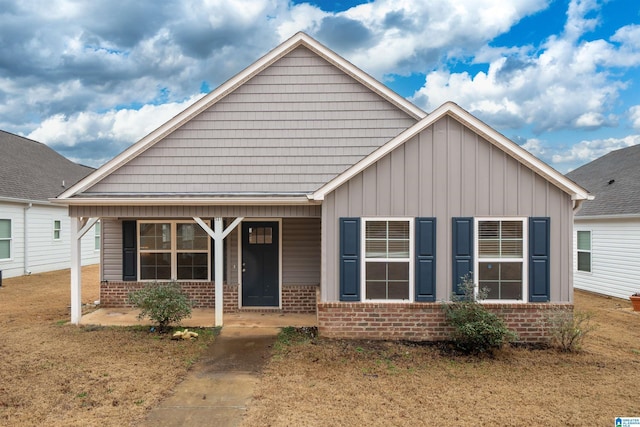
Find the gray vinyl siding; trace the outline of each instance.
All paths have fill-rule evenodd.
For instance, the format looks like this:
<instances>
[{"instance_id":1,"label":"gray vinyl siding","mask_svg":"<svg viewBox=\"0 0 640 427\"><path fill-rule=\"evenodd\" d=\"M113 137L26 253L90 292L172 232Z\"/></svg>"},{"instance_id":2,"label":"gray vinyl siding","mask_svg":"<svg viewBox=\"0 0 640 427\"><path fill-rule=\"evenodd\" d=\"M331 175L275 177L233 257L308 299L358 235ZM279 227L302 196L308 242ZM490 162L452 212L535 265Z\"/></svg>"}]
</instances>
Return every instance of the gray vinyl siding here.
<instances>
[{"instance_id":1,"label":"gray vinyl siding","mask_svg":"<svg viewBox=\"0 0 640 427\"><path fill-rule=\"evenodd\" d=\"M327 196L323 204L322 226L325 238L321 245L327 272L322 281L322 301L338 301L338 282L339 217L396 216L437 218L437 279L436 296L438 300L448 299L451 292L452 274L451 217L509 216L547 216L551 218L551 302L572 301L572 225L573 217L571 197L549 182L452 118L445 117L384 157Z\"/></svg>"},{"instance_id":2,"label":"gray vinyl siding","mask_svg":"<svg viewBox=\"0 0 640 427\"><path fill-rule=\"evenodd\" d=\"M415 123L415 119L337 68L304 47L299 47L256 75L238 88L92 187L85 193L146 193L277 192L312 192Z\"/></svg>"},{"instance_id":3,"label":"gray vinyl siding","mask_svg":"<svg viewBox=\"0 0 640 427\"><path fill-rule=\"evenodd\" d=\"M101 273L101 280L122 281L122 263L123 257L122 226L122 221L113 219L101 218L102 236L102 250L101 259L102 266Z\"/></svg>"},{"instance_id":4,"label":"gray vinyl siding","mask_svg":"<svg viewBox=\"0 0 640 427\"><path fill-rule=\"evenodd\" d=\"M282 278L283 284L307 284L318 285L320 282L320 248L321 234L320 219L309 219L289 218L283 220L282 251Z\"/></svg>"},{"instance_id":5,"label":"gray vinyl siding","mask_svg":"<svg viewBox=\"0 0 640 427\"><path fill-rule=\"evenodd\" d=\"M193 206L183 205L176 201L176 205L168 206L69 206L69 215L77 217L100 217L146 219L153 218L189 218L198 217L205 218L224 217L228 218L245 217L268 217L272 218L279 217L320 217L321 213L320 205L311 204L307 205L275 206Z\"/></svg>"}]
</instances>

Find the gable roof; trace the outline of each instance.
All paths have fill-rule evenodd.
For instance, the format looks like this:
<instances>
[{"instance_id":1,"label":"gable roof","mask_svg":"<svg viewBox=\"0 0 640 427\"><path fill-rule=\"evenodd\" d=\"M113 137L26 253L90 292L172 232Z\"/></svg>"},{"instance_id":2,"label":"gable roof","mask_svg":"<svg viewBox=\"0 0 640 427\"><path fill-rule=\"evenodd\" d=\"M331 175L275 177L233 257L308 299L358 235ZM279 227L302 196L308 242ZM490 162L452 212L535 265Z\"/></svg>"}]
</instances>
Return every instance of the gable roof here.
<instances>
[{"instance_id":1,"label":"gable roof","mask_svg":"<svg viewBox=\"0 0 640 427\"><path fill-rule=\"evenodd\" d=\"M73 197L79 195L127 164L175 131L226 97L248 81L277 61L297 48L301 46L308 49L363 85L386 101L392 104L409 117L418 120L426 116L425 112L315 40L303 33L298 33L271 51L244 70L201 99L114 158L85 179L81 181L58 197L59 201L66 200L70 201Z\"/></svg>"},{"instance_id":2,"label":"gable roof","mask_svg":"<svg viewBox=\"0 0 640 427\"><path fill-rule=\"evenodd\" d=\"M595 200L585 204L575 216L579 217L602 216L640 216L640 145L633 146L613 151L568 173L567 177L589 190L595 196Z\"/></svg>"},{"instance_id":3,"label":"gable roof","mask_svg":"<svg viewBox=\"0 0 640 427\"><path fill-rule=\"evenodd\" d=\"M323 200L326 195L368 167L376 162L399 146L418 134L446 115L450 116L486 139L492 144L498 147L567 193L571 195L572 200L589 200L593 197L584 189L533 155L463 109L453 102L446 102L413 126L409 128L367 157L354 165L346 171L313 193L309 198L313 200Z\"/></svg>"},{"instance_id":4,"label":"gable roof","mask_svg":"<svg viewBox=\"0 0 640 427\"><path fill-rule=\"evenodd\" d=\"M0 198L24 201L45 201L56 196L95 169L77 164L67 159L46 145L29 139L0 130L0 183Z\"/></svg>"}]
</instances>

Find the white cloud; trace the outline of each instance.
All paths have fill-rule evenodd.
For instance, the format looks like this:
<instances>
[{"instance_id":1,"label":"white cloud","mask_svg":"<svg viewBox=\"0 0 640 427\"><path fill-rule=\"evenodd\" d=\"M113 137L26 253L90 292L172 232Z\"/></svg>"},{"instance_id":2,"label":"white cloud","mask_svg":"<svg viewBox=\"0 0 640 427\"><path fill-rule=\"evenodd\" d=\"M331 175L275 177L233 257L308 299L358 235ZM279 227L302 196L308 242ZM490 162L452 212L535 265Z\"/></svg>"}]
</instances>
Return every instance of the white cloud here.
<instances>
[{"instance_id":1,"label":"white cloud","mask_svg":"<svg viewBox=\"0 0 640 427\"><path fill-rule=\"evenodd\" d=\"M487 74L482 72L472 75L465 73L453 73L445 69L436 70L427 75L425 85L412 98L428 111L449 100L456 102L493 125L502 128L516 128L528 125L538 132L570 128L592 128L617 125L617 118L609 113L621 90L627 87L628 83L615 77L606 67L624 65L640 65L640 43L633 37L640 36L640 30L634 26L622 28L612 36L613 43L603 40L581 41L580 37L598 23L595 19L588 19L584 16L599 7L597 2L573 0L570 5L564 35L552 36L538 49L533 48L507 51L503 49L486 47L481 50L481 57L490 60Z\"/></svg>"},{"instance_id":2,"label":"white cloud","mask_svg":"<svg viewBox=\"0 0 640 427\"><path fill-rule=\"evenodd\" d=\"M636 106L632 106L629 110L629 116L632 123L633 128L636 129L640 130L640 105L634 105Z\"/></svg>"},{"instance_id":3,"label":"white cloud","mask_svg":"<svg viewBox=\"0 0 640 427\"><path fill-rule=\"evenodd\" d=\"M636 145L640 143L640 135L630 135L623 138L613 138L590 140L582 141L574 145L567 151L563 153L556 153L551 156L551 160L553 164L573 163L584 164L596 159L614 150L631 146Z\"/></svg>"}]
</instances>

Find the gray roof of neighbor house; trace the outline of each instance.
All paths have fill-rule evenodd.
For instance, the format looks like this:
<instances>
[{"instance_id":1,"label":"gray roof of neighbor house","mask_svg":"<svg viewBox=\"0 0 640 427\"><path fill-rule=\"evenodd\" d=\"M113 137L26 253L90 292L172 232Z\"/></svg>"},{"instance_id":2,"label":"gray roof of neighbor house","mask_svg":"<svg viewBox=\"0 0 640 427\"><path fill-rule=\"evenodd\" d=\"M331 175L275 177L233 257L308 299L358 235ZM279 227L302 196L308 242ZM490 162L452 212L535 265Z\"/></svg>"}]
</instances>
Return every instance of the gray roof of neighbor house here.
<instances>
[{"instance_id":1,"label":"gray roof of neighbor house","mask_svg":"<svg viewBox=\"0 0 640 427\"><path fill-rule=\"evenodd\" d=\"M23 137L0 130L0 198L18 199L33 201L45 201L58 195L95 169L88 167L77 164L67 159L46 145Z\"/></svg>"},{"instance_id":2,"label":"gray roof of neighbor house","mask_svg":"<svg viewBox=\"0 0 640 427\"><path fill-rule=\"evenodd\" d=\"M633 146L613 151L565 175L586 189L594 196L596 200L585 202L576 217L597 216L640 215L640 145Z\"/></svg>"}]
</instances>

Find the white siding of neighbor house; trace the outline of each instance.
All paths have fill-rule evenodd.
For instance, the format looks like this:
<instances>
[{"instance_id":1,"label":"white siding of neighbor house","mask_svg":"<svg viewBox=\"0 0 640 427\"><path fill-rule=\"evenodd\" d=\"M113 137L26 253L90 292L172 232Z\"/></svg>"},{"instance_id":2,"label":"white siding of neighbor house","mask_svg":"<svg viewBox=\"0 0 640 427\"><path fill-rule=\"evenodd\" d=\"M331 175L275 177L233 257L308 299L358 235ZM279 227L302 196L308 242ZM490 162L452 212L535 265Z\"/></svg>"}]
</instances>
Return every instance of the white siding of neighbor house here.
<instances>
[{"instance_id":1,"label":"white siding of neighbor house","mask_svg":"<svg viewBox=\"0 0 640 427\"><path fill-rule=\"evenodd\" d=\"M625 299L635 292L640 292L640 218L635 218L611 220L584 220L577 216L574 225L574 258L573 262L574 274L574 287L579 289ZM577 270L577 234L578 230L591 231L592 247L591 257L592 265L590 273Z\"/></svg>"},{"instance_id":2,"label":"white siding of neighbor house","mask_svg":"<svg viewBox=\"0 0 640 427\"><path fill-rule=\"evenodd\" d=\"M33 273L38 273L62 269L70 268L70 231L71 223L66 207L61 207L45 205L33 205L27 211L27 234L28 264L25 268L24 246L24 208L28 205L21 203L1 203L0 208L0 218L7 218L12 220L13 239L12 244L12 259L8 261L0 261L0 268L3 272L3 278L25 275L25 269ZM95 250L95 231L92 227L82 239L82 265L86 265L98 263L100 259L100 252ZM60 240L54 240L54 220L61 220L61 227Z\"/></svg>"},{"instance_id":3,"label":"white siding of neighbor house","mask_svg":"<svg viewBox=\"0 0 640 427\"><path fill-rule=\"evenodd\" d=\"M201 193L224 192L312 192L415 123L415 119L305 47L298 47L259 73L205 111L195 117L89 189L84 193Z\"/></svg>"},{"instance_id":4,"label":"white siding of neighbor house","mask_svg":"<svg viewBox=\"0 0 640 427\"><path fill-rule=\"evenodd\" d=\"M488 216L550 217L551 235L551 302L572 302L572 232L573 214L571 197L482 137L452 118L444 117L329 194L323 204L322 226L324 239L322 246L325 276L321 282L321 301L338 301L339 294L339 217L437 217L436 299L440 300L449 299L452 288L452 218Z\"/></svg>"}]
</instances>

